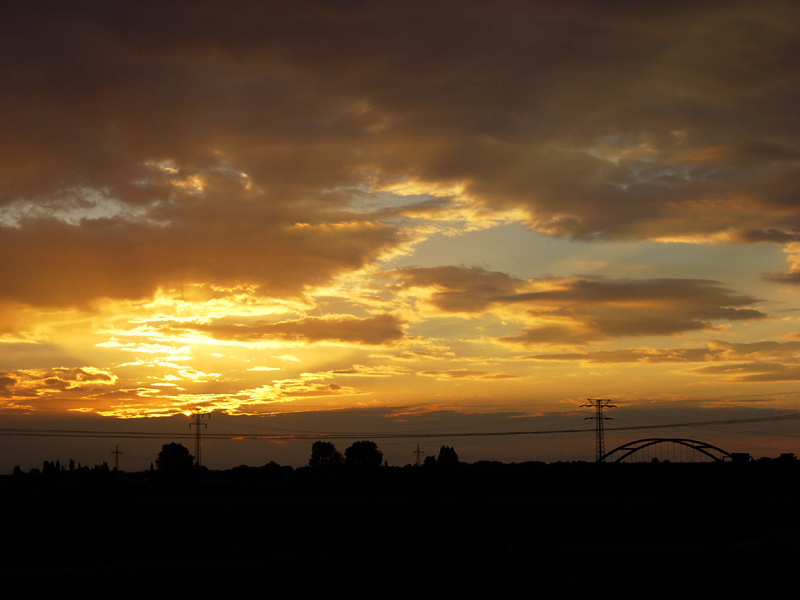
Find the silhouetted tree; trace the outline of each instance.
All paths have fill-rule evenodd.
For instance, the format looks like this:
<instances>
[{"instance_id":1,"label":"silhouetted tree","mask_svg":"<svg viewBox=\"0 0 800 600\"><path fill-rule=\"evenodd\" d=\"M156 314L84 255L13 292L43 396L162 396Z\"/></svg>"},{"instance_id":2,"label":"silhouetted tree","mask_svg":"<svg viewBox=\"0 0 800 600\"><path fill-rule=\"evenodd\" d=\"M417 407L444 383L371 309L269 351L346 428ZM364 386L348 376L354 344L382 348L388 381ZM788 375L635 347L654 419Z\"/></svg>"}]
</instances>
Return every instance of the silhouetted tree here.
<instances>
[{"instance_id":1,"label":"silhouetted tree","mask_svg":"<svg viewBox=\"0 0 800 600\"><path fill-rule=\"evenodd\" d=\"M156 460L156 467L158 471L168 473L176 473L189 471L193 465L194 460L188 449L181 444L173 442L174 443L164 444Z\"/></svg>"},{"instance_id":2,"label":"silhouetted tree","mask_svg":"<svg viewBox=\"0 0 800 600\"><path fill-rule=\"evenodd\" d=\"M457 454L453 447L443 446L440 449L437 461L438 467L451 468L456 467L459 463L459 459Z\"/></svg>"},{"instance_id":3,"label":"silhouetted tree","mask_svg":"<svg viewBox=\"0 0 800 600\"><path fill-rule=\"evenodd\" d=\"M309 462L309 467L329 468L341 465L344 461L342 454L338 451L332 443L323 441L317 441L312 446L311 455Z\"/></svg>"},{"instance_id":4,"label":"silhouetted tree","mask_svg":"<svg viewBox=\"0 0 800 600\"><path fill-rule=\"evenodd\" d=\"M345 450L345 462L347 465L358 466L377 467L381 465L383 458L383 454L378 448L375 442L369 441L357 441Z\"/></svg>"}]
</instances>

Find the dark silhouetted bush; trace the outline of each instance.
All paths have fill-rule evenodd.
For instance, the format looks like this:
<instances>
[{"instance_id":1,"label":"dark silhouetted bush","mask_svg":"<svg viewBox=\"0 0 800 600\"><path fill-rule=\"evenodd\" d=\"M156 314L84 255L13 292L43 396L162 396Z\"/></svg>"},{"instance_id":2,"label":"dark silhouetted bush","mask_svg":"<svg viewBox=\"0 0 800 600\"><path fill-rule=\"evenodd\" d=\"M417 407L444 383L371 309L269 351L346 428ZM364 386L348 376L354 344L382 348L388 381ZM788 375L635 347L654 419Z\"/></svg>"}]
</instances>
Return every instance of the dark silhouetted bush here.
<instances>
[{"instance_id":1,"label":"dark silhouetted bush","mask_svg":"<svg viewBox=\"0 0 800 600\"><path fill-rule=\"evenodd\" d=\"M187 448L181 444L173 442L174 443L164 444L156 460L156 468L159 472L172 474L183 473L191 471L194 461L193 457Z\"/></svg>"},{"instance_id":2,"label":"dark silhouetted bush","mask_svg":"<svg viewBox=\"0 0 800 600\"><path fill-rule=\"evenodd\" d=\"M338 467L344 463L344 458L331 442L317 441L312 446L311 456L309 462L309 467L326 468Z\"/></svg>"},{"instance_id":3,"label":"dark silhouetted bush","mask_svg":"<svg viewBox=\"0 0 800 600\"><path fill-rule=\"evenodd\" d=\"M383 454L378 448L375 442L369 441L357 441L345 450L345 464L350 466L371 467L376 467L380 466L383 460Z\"/></svg>"}]
</instances>

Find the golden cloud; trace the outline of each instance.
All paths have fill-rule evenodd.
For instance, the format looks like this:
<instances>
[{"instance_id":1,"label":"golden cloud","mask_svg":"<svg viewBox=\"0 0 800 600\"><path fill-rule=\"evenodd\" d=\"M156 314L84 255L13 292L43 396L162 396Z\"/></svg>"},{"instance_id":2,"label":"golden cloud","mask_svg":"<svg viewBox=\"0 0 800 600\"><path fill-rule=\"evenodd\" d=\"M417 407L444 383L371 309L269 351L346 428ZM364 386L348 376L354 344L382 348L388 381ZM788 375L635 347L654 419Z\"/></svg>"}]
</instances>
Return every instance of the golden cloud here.
<instances>
[{"instance_id":1,"label":"golden cloud","mask_svg":"<svg viewBox=\"0 0 800 600\"><path fill-rule=\"evenodd\" d=\"M469 198L473 209L514 216L540 231L586 239L798 239L800 216L797 206L796 29L799 20L792 1L775 0L742 6L676 4L636 10L587 2L483 7L453 2L397 10L390 2L338 8L287 5L268 9L250 4L198 12L188 7L127 5L124 22L111 13L77 6L67 14L30 2L5 15L0 66L6 92L0 101L5 127L0 153L0 299L50 306L84 303L99 297L142 298L181 282L257 285L266 295L289 297L371 263L405 242L389 212L358 207L354 190L439 197L437 210L447 211L448 196ZM408 216L425 220L424 201L409 196ZM164 21L178 25L172 36L154 35ZM442 295L436 301L451 309L453 300Z\"/></svg>"},{"instance_id":2,"label":"golden cloud","mask_svg":"<svg viewBox=\"0 0 800 600\"><path fill-rule=\"evenodd\" d=\"M215 339L251 342L274 339L296 342L339 342L369 345L391 344L403 338L402 321L394 315L382 314L362 319L350 316L338 317L311 317L295 320L270 323L261 321L251 324L244 324L221 320L205 323L162 324L160 328L171 333L180 333L192 331L211 336Z\"/></svg>"}]
</instances>

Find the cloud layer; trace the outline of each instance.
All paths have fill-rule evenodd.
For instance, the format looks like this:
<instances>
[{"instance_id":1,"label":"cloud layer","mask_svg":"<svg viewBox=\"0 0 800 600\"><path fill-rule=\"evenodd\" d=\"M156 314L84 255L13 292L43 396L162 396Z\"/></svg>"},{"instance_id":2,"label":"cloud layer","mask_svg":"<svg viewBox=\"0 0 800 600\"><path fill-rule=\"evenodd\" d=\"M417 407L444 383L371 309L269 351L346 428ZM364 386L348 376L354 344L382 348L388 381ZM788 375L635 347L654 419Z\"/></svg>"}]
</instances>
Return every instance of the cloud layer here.
<instances>
[{"instance_id":1,"label":"cloud layer","mask_svg":"<svg viewBox=\"0 0 800 600\"><path fill-rule=\"evenodd\" d=\"M184 278L256 284L272 295L297 294L344 271L358 269L401 242L399 232L353 208L359 190L415 183L431 190L460 184L464 196L487 207L524 209L534 230L586 238L714 238L786 241L798 239L798 132L797 101L798 9L792 1L736 5L680 2L637 7L582 2L478 5L445 1L421 6L378 2L345 6L242 3L235 12L211 2L199 8L122 2L113 10L90 2L66 8L46 2L4 8L1 71L5 87L0 102L6 125L0 163L0 213L6 223L1 248L4 297L31 303L72 303L98 296L139 297Z\"/></svg>"},{"instance_id":2,"label":"cloud layer","mask_svg":"<svg viewBox=\"0 0 800 600\"><path fill-rule=\"evenodd\" d=\"M283 340L291 342L305 342L310 343L322 341L351 343L369 345L391 344L403 337L402 323L397 317L387 314L361 319L351 317L337 318L317 318L313 317L292 321L269 323L261 321L251 324L223 322L163 325L159 328L180 335L189 332L196 332L209 335L216 339L249 342L255 342L263 340Z\"/></svg>"},{"instance_id":3,"label":"cloud layer","mask_svg":"<svg viewBox=\"0 0 800 600\"><path fill-rule=\"evenodd\" d=\"M759 301L751 296L734 293L715 281L691 279L638 279L574 278L559 280L524 281L499 272L491 272L478 267L404 268L390 274L401 281L398 287L402 290L421 288L429 290L427 301L443 313L478 313L492 309L511 307L524 310L531 321L540 323L527 328L519 336L505 337L505 341L527 344L546 343L583 343L624 336L668 336L687 332L713 330L716 323L767 319L767 314L751 307Z\"/></svg>"},{"instance_id":4,"label":"cloud layer","mask_svg":"<svg viewBox=\"0 0 800 600\"><path fill-rule=\"evenodd\" d=\"M795 286L800 280L800 80L800 9L796 2L492 2L263 3L29 2L0 7L0 108L4 122L0 153L0 391L11 407L57 406L120 416L167 414L196 406L233 411L322 410L388 402L488 409L502 402L524 404L532 389L584 394L577 380L587 366L608 385L642 381L641 369L680 371L680 382L767 383L797 379ZM695 266L692 248L751 247L758 260L738 266L722 255L712 268ZM671 264L651 247L683 248L682 263ZM473 235L502 225L517 227L508 238Z\"/></svg>"}]
</instances>

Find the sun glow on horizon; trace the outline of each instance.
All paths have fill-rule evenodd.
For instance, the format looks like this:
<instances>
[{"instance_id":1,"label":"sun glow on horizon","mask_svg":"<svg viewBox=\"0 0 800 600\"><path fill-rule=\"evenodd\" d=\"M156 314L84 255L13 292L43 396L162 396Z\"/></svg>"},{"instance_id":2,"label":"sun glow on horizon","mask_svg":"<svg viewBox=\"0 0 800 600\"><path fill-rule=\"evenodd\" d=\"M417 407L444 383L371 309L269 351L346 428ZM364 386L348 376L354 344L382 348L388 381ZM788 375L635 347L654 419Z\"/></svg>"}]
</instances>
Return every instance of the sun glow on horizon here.
<instances>
[{"instance_id":1,"label":"sun glow on horizon","mask_svg":"<svg viewBox=\"0 0 800 600\"><path fill-rule=\"evenodd\" d=\"M800 382L800 207L797 196L800 144L796 129L795 14L787 0L742 7L671 5L668 18L648 6L632 13L579 0L577 5L482 7L466 2L397 11L382 5L325 9L286 3L279 18L241 12L154 7L146 19L132 18L121 43L118 23L106 13L44 11L29 2L19 6L1 65L8 71L0 194L0 405L6 418L165 421L203 412L314 424L375 431L401 423L472 424L574 412L579 398L605 397L643 408L660 399L694 415L793 409L797 396L778 396ZM177 29L168 38L149 35L148 24L167 15ZM397 44L410 31L440 31L445 37L420 35L410 44ZM38 42L55 31L58 44ZM147 40L146 59L135 40Z\"/></svg>"}]
</instances>

